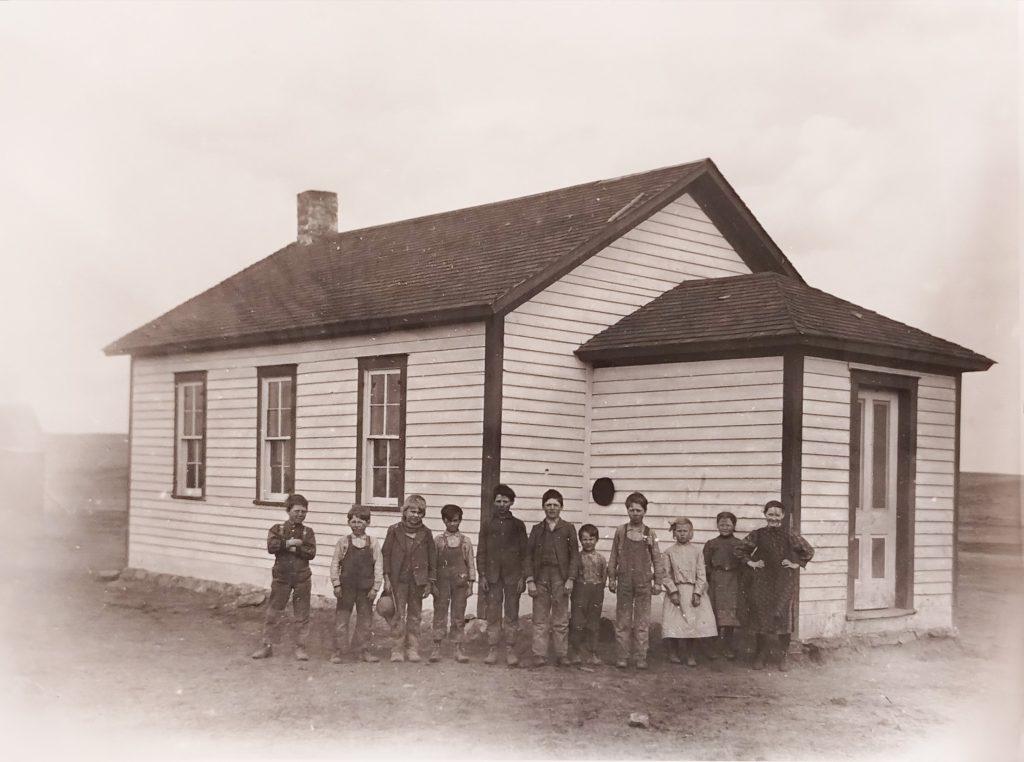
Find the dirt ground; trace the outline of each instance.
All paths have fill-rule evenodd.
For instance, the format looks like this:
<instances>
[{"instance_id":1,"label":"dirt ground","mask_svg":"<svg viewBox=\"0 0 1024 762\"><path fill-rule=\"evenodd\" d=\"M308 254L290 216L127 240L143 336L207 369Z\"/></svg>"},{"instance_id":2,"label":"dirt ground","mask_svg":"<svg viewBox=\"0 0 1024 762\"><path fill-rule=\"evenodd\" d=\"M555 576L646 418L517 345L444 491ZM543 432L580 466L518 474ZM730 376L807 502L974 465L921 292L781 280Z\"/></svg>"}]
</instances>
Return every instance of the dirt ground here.
<instances>
[{"instance_id":1,"label":"dirt ground","mask_svg":"<svg viewBox=\"0 0 1024 762\"><path fill-rule=\"evenodd\" d=\"M154 585L151 581L100 582L94 572L124 564L122 514L102 513L89 517L66 517L38 527L17 523L33 540L12 543L2 556L3 650L5 744L37 754L85 758L261 758L390 757L406 752L421 757L649 759L1016 759L1021 753L1020 737L1024 589L1019 556L1008 553L962 553L960 638L925 639L908 644L827 652L821 664L797 657L789 673L751 671L746 664L717 662L692 669L666 664L656 648L650 671L504 668L481 665L485 645L473 643L470 664L330 664L327 660L329 611L315 611L311 662L296 662L287 647L263 663L248 659L263 617L263 608L235 608L232 598ZM650 714L649 730L626 726L633 710Z\"/></svg>"}]
</instances>

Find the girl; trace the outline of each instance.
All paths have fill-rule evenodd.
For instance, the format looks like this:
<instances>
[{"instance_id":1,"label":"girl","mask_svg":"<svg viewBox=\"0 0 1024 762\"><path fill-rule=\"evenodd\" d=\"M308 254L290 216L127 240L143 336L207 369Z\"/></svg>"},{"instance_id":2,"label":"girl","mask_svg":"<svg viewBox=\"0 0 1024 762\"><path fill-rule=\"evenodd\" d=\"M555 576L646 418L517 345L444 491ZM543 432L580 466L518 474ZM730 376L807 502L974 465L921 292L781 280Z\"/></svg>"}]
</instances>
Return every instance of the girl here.
<instances>
[{"instance_id":1,"label":"girl","mask_svg":"<svg viewBox=\"0 0 1024 762\"><path fill-rule=\"evenodd\" d=\"M713 609L704 594L707 587L702 549L691 543L693 532L692 522L688 518L680 517L673 520L670 526L676 543L664 553L665 567L665 580L664 585L668 595L663 607L663 619L662 630L663 638L669 639L669 661L680 664L679 639L683 641L687 666L696 667L695 639L716 636L717 630Z\"/></svg>"},{"instance_id":2,"label":"girl","mask_svg":"<svg viewBox=\"0 0 1024 762\"><path fill-rule=\"evenodd\" d=\"M735 659L736 653L733 639L735 627L740 626L739 613L741 607L739 573L742 566L734 551L742 542L733 535L738 520L735 515L727 510L716 515L716 524L720 535L706 543L703 551L708 583L708 593L714 613L719 632L720 643L728 660Z\"/></svg>"}]
</instances>

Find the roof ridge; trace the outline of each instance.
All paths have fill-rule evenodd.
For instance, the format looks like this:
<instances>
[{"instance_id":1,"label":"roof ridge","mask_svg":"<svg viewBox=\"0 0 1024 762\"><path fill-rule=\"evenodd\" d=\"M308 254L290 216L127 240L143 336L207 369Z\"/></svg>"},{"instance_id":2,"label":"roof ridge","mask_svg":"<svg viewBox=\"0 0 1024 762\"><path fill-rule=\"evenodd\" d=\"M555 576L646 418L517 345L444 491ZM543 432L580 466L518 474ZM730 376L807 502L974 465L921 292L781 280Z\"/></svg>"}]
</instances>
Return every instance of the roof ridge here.
<instances>
[{"instance_id":1,"label":"roof ridge","mask_svg":"<svg viewBox=\"0 0 1024 762\"><path fill-rule=\"evenodd\" d=\"M407 218L400 219L337 232L329 235L328 239L345 235L383 228L393 225L412 223L418 223L433 217L440 217L456 213L482 210L486 208L514 202L519 202L558 192L577 190L588 186L614 182L670 170L691 168L709 161L708 157L693 161L608 178L598 179L509 198L500 199L470 206L459 207Z\"/></svg>"},{"instance_id":2,"label":"roof ridge","mask_svg":"<svg viewBox=\"0 0 1024 762\"><path fill-rule=\"evenodd\" d=\"M770 279L776 292L781 299L783 310L791 323L796 334L804 337L807 333L791 308L789 301L788 295L784 290L780 282L779 278L786 277L776 273L762 273L765 275L776 275L780 277Z\"/></svg>"}]
</instances>

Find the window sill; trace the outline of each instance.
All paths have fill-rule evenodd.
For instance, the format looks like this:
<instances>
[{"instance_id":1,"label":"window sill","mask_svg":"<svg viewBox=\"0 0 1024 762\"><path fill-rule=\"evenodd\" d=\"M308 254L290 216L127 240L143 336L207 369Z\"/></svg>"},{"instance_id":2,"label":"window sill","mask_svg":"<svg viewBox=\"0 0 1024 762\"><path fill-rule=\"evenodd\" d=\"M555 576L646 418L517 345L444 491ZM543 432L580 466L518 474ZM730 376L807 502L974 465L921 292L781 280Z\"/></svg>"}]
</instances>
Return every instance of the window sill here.
<instances>
[{"instance_id":1,"label":"window sill","mask_svg":"<svg viewBox=\"0 0 1024 762\"><path fill-rule=\"evenodd\" d=\"M886 609L879 609L856 611L848 612L846 616L847 621L873 620L882 619L893 619L911 616L917 613L915 609L891 608Z\"/></svg>"},{"instance_id":2,"label":"window sill","mask_svg":"<svg viewBox=\"0 0 1024 762\"><path fill-rule=\"evenodd\" d=\"M401 513L401 506L397 505L391 505L387 506L379 505L368 505L356 503L352 505L352 508L366 509L372 512L383 513Z\"/></svg>"},{"instance_id":3,"label":"window sill","mask_svg":"<svg viewBox=\"0 0 1024 762\"><path fill-rule=\"evenodd\" d=\"M205 496L197 496L176 494L172 493L170 498L177 500L205 501Z\"/></svg>"},{"instance_id":4,"label":"window sill","mask_svg":"<svg viewBox=\"0 0 1024 762\"><path fill-rule=\"evenodd\" d=\"M277 501L268 500L260 499L254 499L252 504L263 506L281 507L283 508L285 504L285 500Z\"/></svg>"}]
</instances>

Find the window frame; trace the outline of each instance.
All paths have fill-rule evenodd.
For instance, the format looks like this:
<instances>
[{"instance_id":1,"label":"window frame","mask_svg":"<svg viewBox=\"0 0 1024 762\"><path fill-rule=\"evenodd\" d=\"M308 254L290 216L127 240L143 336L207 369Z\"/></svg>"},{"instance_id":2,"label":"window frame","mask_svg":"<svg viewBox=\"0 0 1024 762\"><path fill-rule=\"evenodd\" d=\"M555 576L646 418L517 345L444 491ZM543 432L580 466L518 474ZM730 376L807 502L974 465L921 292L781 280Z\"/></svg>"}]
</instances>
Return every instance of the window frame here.
<instances>
[{"instance_id":1,"label":"window frame","mask_svg":"<svg viewBox=\"0 0 1024 762\"><path fill-rule=\"evenodd\" d=\"M205 496L207 469L207 425L209 409L209 399L207 391L207 371L182 371L174 374L174 432L172 486L171 497L177 499L204 500ZM201 431L186 438L184 431L184 392L187 387L199 387L202 391L203 406ZM187 447L185 443L191 441L201 441L201 455L199 460L201 475L198 487L187 487Z\"/></svg>"},{"instance_id":2,"label":"window frame","mask_svg":"<svg viewBox=\"0 0 1024 762\"><path fill-rule=\"evenodd\" d=\"M288 496L296 490L296 469L295 465L297 405L297 364L281 365L257 367L257 424L256 437L257 453L256 476L256 496L253 502L259 505L283 505ZM268 439L265 433L265 426L268 419L268 409L269 395L267 391L270 382L290 380L290 434L287 438L279 437ZM269 481L271 477L270 455L271 449L267 444L274 441L285 441L285 454L291 470L291 487L281 492L271 492Z\"/></svg>"},{"instance_id":3,"label":"window frame","mask_svg":"<svg viewBox=\"0 0 1024 762\"><path fill-rule=\"evenodd\" d=\"M407 440L406 421L408 390L408 354L396 354L358 358L357 422L356 474L355 505L368 507L377 511L398 512L405 496L405 476ZM399 373L398 434L394 436L372 437L368 432L370 413L369 380L374 373L395 372ZM375 497L371 494L373 480L369 470L373 467L370 452L371 443L379 439L397 442L400 449L400 464L398 468L395 496L385 498Z\"/></svg>"}]
</instances>

